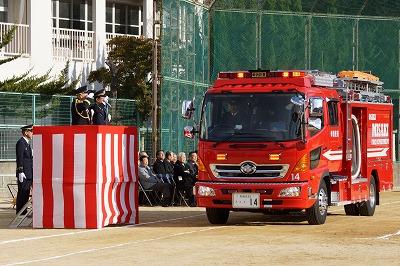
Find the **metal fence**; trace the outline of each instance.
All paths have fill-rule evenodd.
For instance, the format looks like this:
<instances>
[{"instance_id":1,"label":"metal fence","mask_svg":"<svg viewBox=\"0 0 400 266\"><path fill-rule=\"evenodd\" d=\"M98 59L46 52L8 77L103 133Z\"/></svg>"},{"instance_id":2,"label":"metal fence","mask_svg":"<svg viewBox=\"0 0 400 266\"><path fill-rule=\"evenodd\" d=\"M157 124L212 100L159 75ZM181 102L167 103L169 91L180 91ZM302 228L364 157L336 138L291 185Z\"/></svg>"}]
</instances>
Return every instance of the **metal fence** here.
<instances>
[{"instance_id":1,"label":"metal fence","mask_svg":"<svg viewBox=\"0 0 400 266\"><path fill-rule=\"evenodd\" d=\"M0 53L4 53L6 55L28 55L29 51L28 50L28 43L29 25L19 24L5 23L1 22L0 25L0 41L2 41L3 35L9 31L14 27L16 27L14 34L14 37L10 43L2 49L1 48Z\"/></svg>"},{"instance_id":2,"label":"metal fence","mask_svg":"<svg viewBox=\"0 0 400 266\"><path fill-rule=\"evenodd\" d=\"M188 1L164 0L163 3L162 33L161 38L162 74L163 80L161 90L161 148L174 151L174 152L183 151L188 152L196 148L196 143L192 140L188 140L183 137L183 127L193 123L181 119L181 101L195 98L196 109L198 117L202 97L209 85L209 78L210 74L209 63L209 12L205 7Z\"/></svg>"},{"instance_id":3,"label":"metal fence","mask_svg":"<svg viewBox=\"0 0 400 266\"><path fill-rule=\"evenodd\" d=\"M0 161L15 160L15 144L21 135L20 131L20 127L27 124L42 125L69 125L71 120L70 106L73 98L72 96L53 95L53 96L34 94L27 94L4 92L0 92ZM113 125L123 125L127 126L134 125L139 125L140 120L135 108L135 101L126 99L110 99L112 122ZM150 141L151 129L141 127L139 137L139 146L141 150L150 150L151 145Z\"/></svg>"},{"instance_id":4,"label":"metal fence","mask_svg":"<svg viewBox=\"0 0 400 266\"><path fill-rule=\"evenodd\" d=\"M188 122L180 118L180 105L182 100L196 98L196 110L200 109L202 95L220 71L256 69L317 69L332 72L348 69L370 70L382 79L385 88L394 98L398 98L400 91L400 22L399 15L400 5L395 0L383 1L326 1L304 0L300 1L260 0L225 0L207 1L181 0L164 0L162 12L162 74L163 80L161 90L161 139L162 148L171 148L187 151L194 147L194 142L185 140L181 132ZM394 118L395 130L399 128L397 111ZM394 101L395 109L399 110L399 101ZM201 4L211 2L212 6Z\"/></svg>"},{"instance_id":5,"label":"metal fence","mask_svg":"<svg viewBox=\"0 0 400 266\"><path fill-rule=\"evenodd\" d=\"M53 34L52 38L53 46L53 55L56 59L63 60L94 60L94 51L95 35L93 31L75 30L67 29L53 28Z\"/></svg>"}]
</instances>

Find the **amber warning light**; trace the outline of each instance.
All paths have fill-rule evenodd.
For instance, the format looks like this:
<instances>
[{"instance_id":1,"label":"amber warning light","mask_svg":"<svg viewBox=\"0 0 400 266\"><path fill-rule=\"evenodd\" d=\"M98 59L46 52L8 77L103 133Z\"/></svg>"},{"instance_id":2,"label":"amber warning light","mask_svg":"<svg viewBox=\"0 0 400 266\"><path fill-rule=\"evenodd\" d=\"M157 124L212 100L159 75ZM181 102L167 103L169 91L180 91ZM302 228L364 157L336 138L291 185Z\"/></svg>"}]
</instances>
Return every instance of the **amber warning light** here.
<instances>
[{"instance_id":1,"label":"amber warning light","mask_svg":"<svg viewBox=\"0 0 400 266\"><path fill-rule=\"evenodd\" d=\"M233 79L252 78L287 78L300 77L304 77L306 72L302 71L264 71L258 70L256 71L251 71L229 72L220 72L218 75L218 79Z\"/></svg>"}]
</instances>

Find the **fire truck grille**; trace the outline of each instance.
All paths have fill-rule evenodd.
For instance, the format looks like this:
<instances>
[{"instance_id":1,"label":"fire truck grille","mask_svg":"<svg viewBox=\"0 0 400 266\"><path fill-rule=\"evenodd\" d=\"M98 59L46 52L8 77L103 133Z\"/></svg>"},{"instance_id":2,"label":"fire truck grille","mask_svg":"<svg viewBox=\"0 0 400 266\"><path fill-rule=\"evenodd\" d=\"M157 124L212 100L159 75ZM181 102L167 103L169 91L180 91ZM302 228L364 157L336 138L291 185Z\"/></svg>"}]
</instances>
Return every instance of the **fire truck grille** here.
<instances>
[{"instance_id":1,"label":"fire truck grille","mask_svg":"<svg viewBox=\"0 0 400 266\"><path fill-rule=\"evenodd\" d=\"M283 178L286 174L290 165L285 164L281 164L261 165L254 164L255 168L254 172L247 173L241 169L242 164L233 165L233 164L226 165L218 164L211 164L210 167L213 173L216 178L233 178L237 179L241 178L248 179L264 179Z\"/></svg>"}]
</instances>

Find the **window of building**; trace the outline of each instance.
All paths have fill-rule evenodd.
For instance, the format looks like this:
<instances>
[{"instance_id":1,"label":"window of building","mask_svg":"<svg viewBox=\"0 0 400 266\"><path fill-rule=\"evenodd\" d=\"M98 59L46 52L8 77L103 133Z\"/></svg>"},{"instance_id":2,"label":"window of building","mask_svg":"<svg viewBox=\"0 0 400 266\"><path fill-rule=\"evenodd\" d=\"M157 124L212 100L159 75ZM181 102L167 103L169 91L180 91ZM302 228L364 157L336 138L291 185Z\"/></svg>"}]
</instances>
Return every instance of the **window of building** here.
<instances>
[{"instance_id":1,"label":"window of building","mask_svg":"<svg viewBox=\"0 0 400 266\"><path fill-rule=\"evenodd\" d=\"M106 8L106 32L109 33L125 34L134 35L142 35L142 7L138 6L129 5L116 3L107 3Z\"/></svg>"},{"instance_id":2,"label":"window of building","mask_svg":"<svg viewBox=\"0 0 400 266\"><path fill-rule=\"evenodd\" d=\"M92 2L93 0L52 0L52 11L53 27L58 28L73 29L91 31L93 30Z\"/></svg>"},{"instance_id":3,"label":"window of building","mask_svg":"<svg viewBox=\"0 0 400 266\"><path fill-rule=\"evenodd\" d=\"M0 0L0 22L7 22L8 18L7 20L8 4L8 0Z\"/></svg>"}]
</instances>

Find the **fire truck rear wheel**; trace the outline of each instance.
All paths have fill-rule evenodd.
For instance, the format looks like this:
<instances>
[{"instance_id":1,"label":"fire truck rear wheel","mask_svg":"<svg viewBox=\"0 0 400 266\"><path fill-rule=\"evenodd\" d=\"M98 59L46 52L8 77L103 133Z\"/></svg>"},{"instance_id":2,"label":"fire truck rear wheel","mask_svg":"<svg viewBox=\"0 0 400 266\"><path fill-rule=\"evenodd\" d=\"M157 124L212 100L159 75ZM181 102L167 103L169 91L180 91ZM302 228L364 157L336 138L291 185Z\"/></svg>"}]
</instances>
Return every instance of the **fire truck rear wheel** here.
<instances>
[{"instance_id":1,"label":"fire truck rear wheel","mask_svg":"<svg viewBox=\"0 0 400 266\"><path fill-rule=\"evenodd\" d=\"M324 224L326 220L328 205L328 197L326 183L322 180L319 188L318 191L318 197L316 201L313 206L307 209L306 208L306 213L307 219L309 224L313 225L317 225Z\"/></svg>"},{"instance_id":2,"label":"fire truck rear wheel","mask_svg":"<svg viewBox=\"0 0 400 266\"><path fill-rule=\"evenodd\" d=\"M363 216L373 216L375 211L377 195L376 194L376 187L375 180L372 176L370 179L369 194L369 200L364 202L360 203L360 215Z\"/></svg>"},{"instance_id":3,"label":"fire truck rear wheel","mask_svg":"<svg viewBox=\"0 0 400 266\"><path fill-rule=\"evenodd\" d=\"M206 208L206 212L208 220L211 224L226 224L229 217L229 209L213 208Z\"/></svg>"}]
</instances>

